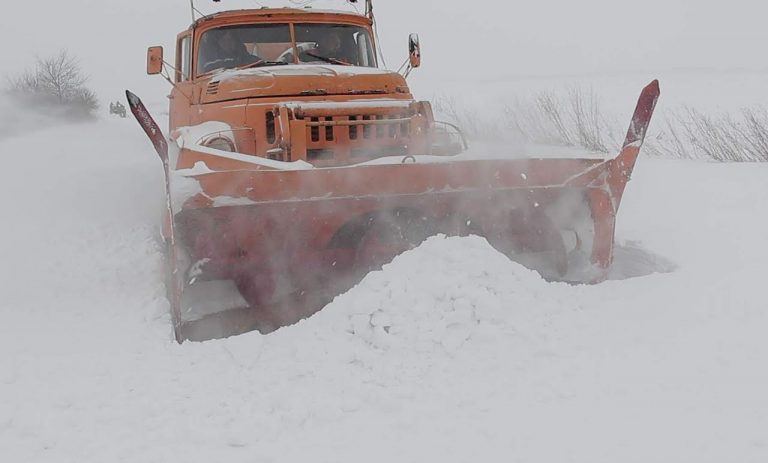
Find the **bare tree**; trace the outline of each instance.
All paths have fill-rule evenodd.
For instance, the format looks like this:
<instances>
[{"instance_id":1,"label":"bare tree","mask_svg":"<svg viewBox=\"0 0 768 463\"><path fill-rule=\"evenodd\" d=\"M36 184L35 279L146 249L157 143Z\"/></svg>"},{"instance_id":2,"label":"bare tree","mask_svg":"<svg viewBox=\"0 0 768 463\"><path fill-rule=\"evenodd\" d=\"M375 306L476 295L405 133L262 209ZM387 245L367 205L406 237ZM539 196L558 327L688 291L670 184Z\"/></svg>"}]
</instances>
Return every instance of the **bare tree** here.
<instances>
[{"instance_id":1,"label":"bare tree","mask_svg":"<svg viewBox=\"0 0 768 463\"><path fill-rule=\"evenodd\" d=\"M34 69L28 70L8 81L7 92L11 96L33 107L44 108L56 107L62 110L65 116L90 117L98 107L98 100L94 92L86 87L88 78L83 72L77 59L69 54L65 49L53 57L38 59Z\"/></svg>"},{"instance_id":2,"label":"bare tree","mask_svg":"<svg viewBox=\"0 0 768 463\"><path fill-rule=\"evenodd\" d=\"M38 83L41 89L45 92L56 97L60 103L73 100L78 96L87 79L82 73L79 65L76 59L70 56L67 51L63 51L56 56L38 61L37 69Z\"/></svg>"}]
</instances>

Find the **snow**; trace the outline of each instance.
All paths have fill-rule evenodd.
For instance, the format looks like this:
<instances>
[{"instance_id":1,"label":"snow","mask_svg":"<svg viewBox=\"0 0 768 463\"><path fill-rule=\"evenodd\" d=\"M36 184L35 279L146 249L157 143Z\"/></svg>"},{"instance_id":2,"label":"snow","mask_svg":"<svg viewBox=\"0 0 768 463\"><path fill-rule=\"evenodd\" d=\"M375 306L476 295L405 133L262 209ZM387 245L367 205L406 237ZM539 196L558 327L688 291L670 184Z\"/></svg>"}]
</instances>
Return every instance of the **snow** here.
<instances>
[{"instance_id":1,"label":"snow","mask_svg":"<svg viewBox=\"0 0 768 463\"><path fill-rule=\"evenodd\" d=\"M213 199L213 207L217 207L238 206L238 205L245 206L257 204L258 203L247 198L239 197L220 196Z\"/></svg>"},{"instance_id":2,"label":"snow","mask_svg":"<svg viewBox=\"0 0 768 463\"><path fill-rule=\"evenodd\" d=\"M371 462L416 461L765 462L768 458L768 318L764 287L765 263L768 259L768 167L640 159L617 218L619 244L611 280L596 286L553 284L502 256L480 238L431 238L337 298L315 317L267 336L251 333L219 342L173 344L162 279L162 254L159 233L164 191L161 165L134 120L110 119L87 125L53 127L0 141L0 153L14 153L0 172L0 193L4 196L0 312L0 443L4 461L44 462L123 461L268 461Z\"/></svg>"},{"instance_id":3,"label":"snow","mask_svg":"<svg viewBox=\"0 0 768 463\"><path fill-rule=\"evenodd\" d=\"M321 65L317 64L298 64L294 65L284 65L245 69L233 69L223 70L214 74L213 80L220 82L245 77L254 77L273 78L277 76L349 77L360 76L379 76L390 75L394 71L370 67L365 67L325 64ZM269 83L267 87L271 87L271 80Z\"/></svg>"},{"instance_id":4,"label":"snow","mask_svg":"<svg viewBox=\"0 0 768 463\"><path fill-rule=\"evenodd\" d=\"M316 317L268 336L249 334L228 340L178 346L172 342L162 277L162 246L158 240L165 193L160 163L135 121L111 119L77 127L8 105L0 107L0 193L4 199L0 246L0 443L3 462L221 461L422 462L508 461L527 462L768 462L768 350L765 269L768 252L768 165L725 165L640 158L617 218L618 245L610 280L594 287L550 284L498 254L479 238L432 238L338 298ZM383 49L394 68L407 56L406 39L409 32L421 32L425 65L411 74L408 85L419 99L456 95L459 106L493 117L519 97L574 88L595 89L605 109L624 122L642 86L659 77L664 91L655 124L663 123L664 112L689 106L710 113L767 104L763 61L765 5L754 1L653 0L631 11L633 25L653 24L652 32L635 41L605 39L627 36L627 5L599 0L527 4L524 15L513 2L496 0L475 8L462 3L391 0L376 2ZM167 110L167 82L146 77L144 45L163 44L172 58L176 33L190 26L186 1L46 2L43 16L38 2L14 2L0 31L10 75L64 48L76 52L103 102L121 97L126 87L148 97L153 115ZM569 155L533 147L472 145L476 155ZM254 8L254 0L194 3L205 13L232 8ZM131 32L114 34L119 24L141 24L141 44ZM196 191L197 181L174 177L175 187ZM317 0L312 6L334 8L341 0ZM209 172L201 163L182 175L193 176ZM497 43L510 43L500 61ZM740 11L739 21L722 21ZM459 24L472 35L457 33Z\"/></svg>"},{"instance_id":5,"label":"snow","mask_svg":"<svg viewBox=\"0 0 768 463\"><path fill-rule=\"evenodd\" d=\"M610 154L599 153L576 147L548 146L533 144L493 141L487 142L472 143L467 151L454 155L419 155L397 156L385 156L356 164L357 166L372 165L385 165L411 163L430 164L482 160L527 159L549 159L556 158L605 160L614 158L619 152Z\"/></svg>"},{"instance_id":6,"label":"snow","mask_svg":"<svg viewBox=\"0 0 768 463\"><path fill-rule=\"evenodd\" d=\"M317 8L318 0L287 0L290 2L283 6L271 2L267 9L262 5L260 9L251 9L247 12L251 13L265 15L271 15L283 13L290 14L297 14L305 13L308 8L311 12L318 13L338 15L346 15L358 13L357 8L341 9L337 7L343 5L347 2L331 1L330 4L338 8ZM325 0L325 3L329 3L328 0ZM305 8L297 8L302 6ZM323 3L322 0L318 3ZM347 6L351 6L349 3Z\"/></svg>"},{"instance_id":7,"label":"snow","mask_svg":"<svg viewBox=\"0 0 768 463\"><path fill-rule=\"evenodd\" d=\"M207 121L194 126L181 127L176 130L174 135L179 148L192 147L205 144L206 142L218 137L224 138L234 143L235 138L232 127L227 123L219 121Z\"/></svg>"},{"instance_id":8,"label":"snow","mask_svg":"<svg viewBox=\"0 0 768 463\"><path fill-rule=\"evenodd\" d=\"M201 145L211 138L220 137L234 140L233 130L228 124L218 121L209 121L193 126L178 128L174 133L176 143L179 149L188 149L223 158L235 160L255 166L279 170L304 170L313 168L312 164L302 161L284 162L233 152L220 150ZM212 172L204 161L196 162L192 169L185 169L174 171L175 177L201 175ZM171 163L175 163L174 155Z\"/></svg>"},{"instance_id":9,"label":"snow","mask_svg":"<svg viewBox=\"0 0 768 463\"><path fill-rule=\"evenodd\" d=\"M294 111L302 110L315 111L320 111L337 109L358 110L372 110L384 108L389 109L397 108L408 109L412 104L412 100L397 100L382 98L380 99L356 99L352 101L311 102L299 101L286 103L284 106Z\"/></svg>"},{"instance_id":10,"label":"snow","mask_svg":"<svg viewBox=\"0 0 768 463\"><path fill-rule=\"evenodd\" d=\"M513 145L502 142L480 142L471 146L468 150L457 155L444 156L422 155L396 156L386 156L359 163L352 166L364 166L402 164L406 162L430 164L480 160L494 160L516 158L520 159L533 158L561 158L606 159L615 157L616 153L609 156L579 148L530 144ZM236 160L259 167L278 170L305 170L316 169L312 164L301 160L289 162L273 160L235 152L230 152L203 146L204 142L216 136L234 140L233 128L221 121L208 121L195 126L181 127L174 132L175 141L179 149L189 149L214 156ZM186 200L203 191L194 177L215 172L203 161L199 161L190 169L183 169L172 171L172 187L176 195L174 199L174 209L178 210ZM247 205L254 202L241 198L216 197L214 206ZM324 103L302 104L293 108L316 109L331 106L342 108L347 107L358 107L356 102L351 106L338 103ZM408 106L409 102L396 102L386 101L382 104L375 104L377 108L403 105ZM173 149L170 154L172 166L177 162L178 150ZM349 167L331 167L325 169L336 169Z\"/></svg>"}]
</instances>

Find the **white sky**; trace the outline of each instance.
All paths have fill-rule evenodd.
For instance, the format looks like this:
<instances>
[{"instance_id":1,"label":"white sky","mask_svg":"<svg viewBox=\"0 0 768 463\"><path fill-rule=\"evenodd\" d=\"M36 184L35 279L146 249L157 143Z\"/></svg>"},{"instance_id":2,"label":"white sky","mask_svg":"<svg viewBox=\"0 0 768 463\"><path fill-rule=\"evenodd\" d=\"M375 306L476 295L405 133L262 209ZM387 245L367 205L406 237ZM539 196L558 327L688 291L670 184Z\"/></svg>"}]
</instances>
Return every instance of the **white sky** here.
<instances>
[{"instance_id":1,"label":"white sky","mask_svg":"<svg viewBox=\"0 0 768 463\"><path fill-rule=\"evenodd\" d=\"M632 3L620 0L548 0L530 1L378 0L375 4L388 66L397 68L406 55L407 33L420 32L425 63L414 78L418 83L447 81L470 82L478 72L486 79L524 76L585 74L630 71L661 71L683 68L768 71L768 56L763 52L768 41L768 28L764 27L768 6L756 0L646 0ZM78 56L91 77L91 84L104 100L118 98L124 87L150 93L149 98L163 97L167 83L144 74L146 46L161 44L172 54L172 40L191 23L188 0L28 0L3 2L0 29L3 57L0 75L9 75L33 63L35 56L48 55L65 48ZM224 0L218 5L209 0L195 0L199 9L207 13L218 9L255 7L256 0ZM316 6L343 5L343 0L318 0ZM290 0L258 0L271 5L290 5Z\"/></svg>"}]
</instances>

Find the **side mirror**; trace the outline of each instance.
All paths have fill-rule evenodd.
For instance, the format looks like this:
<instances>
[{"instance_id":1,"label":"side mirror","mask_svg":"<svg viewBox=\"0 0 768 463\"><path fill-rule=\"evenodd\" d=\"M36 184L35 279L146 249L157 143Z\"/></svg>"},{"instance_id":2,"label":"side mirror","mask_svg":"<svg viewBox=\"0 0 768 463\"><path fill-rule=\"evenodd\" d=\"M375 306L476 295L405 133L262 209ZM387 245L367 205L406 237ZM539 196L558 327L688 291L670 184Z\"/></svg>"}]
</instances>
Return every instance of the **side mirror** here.
<instances>
[{"instance_id":1,"label":"side mirror","mask_svg":"<svg viewBox=\"0 0 768 463\"><path fill-rule=\"evenodd\" d=\"M147 57L147 74L152 75L156 75L161 73L163 68L163 47L158 46L148 48Z\"/></svg>"},{"instance_id":2,"label":"side mirror","mask_svg":"<svg viewBox=\"0 0 768 463\"><path fill-rule=\"evenodd\" d=\"M418 34L412 33L409 37L409 53L410 65L412 68L416 68L420 67L421 63L421 57L420 42Z\"/></svg>"}]
</instances>

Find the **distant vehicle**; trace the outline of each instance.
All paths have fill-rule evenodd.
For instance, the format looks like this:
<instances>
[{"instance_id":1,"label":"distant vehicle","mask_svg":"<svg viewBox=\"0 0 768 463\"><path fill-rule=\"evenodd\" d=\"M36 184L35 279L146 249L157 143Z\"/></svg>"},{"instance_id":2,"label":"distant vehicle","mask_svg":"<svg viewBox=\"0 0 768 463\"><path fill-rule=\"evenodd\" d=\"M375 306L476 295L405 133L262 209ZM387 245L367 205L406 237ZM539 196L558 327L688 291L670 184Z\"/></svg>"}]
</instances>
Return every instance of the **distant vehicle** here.
<instances>
[{"instance_id":1,"label":"distant vehicle","mask_svg":"<svg viewBox=\"0 0 768 463\"><path fill-rule=\"evenodd\" d=\"M110 102L110 115L116 115L122 118L126 118L127 116L126 111L126 107L120 102L118 101L114 103Z\"/></svg>"}]
</instances>

